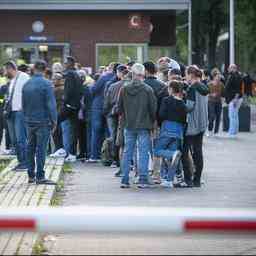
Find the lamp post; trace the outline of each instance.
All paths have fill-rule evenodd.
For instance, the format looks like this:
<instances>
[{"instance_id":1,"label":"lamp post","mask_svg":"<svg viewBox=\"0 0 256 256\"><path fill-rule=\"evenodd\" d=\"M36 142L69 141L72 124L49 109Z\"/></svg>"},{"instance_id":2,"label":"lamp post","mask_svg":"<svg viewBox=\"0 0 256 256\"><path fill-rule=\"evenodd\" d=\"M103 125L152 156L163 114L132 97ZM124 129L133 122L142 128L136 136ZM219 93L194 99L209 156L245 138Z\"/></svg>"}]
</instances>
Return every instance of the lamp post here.
<instances>
[{"instance_id":1,"label":"lamp post","mask_svg":"<svg viewBox=\"0 0 256 256\"><path fill-rule=\"evenodd\" d=\"M190 0L189 4L188 15L188 27L189 25L188 30L188 65L191 65L192 63L192 3Z\"/></svg>"},{"instance_id":2,"label":"lamp post","mask_svg":"<svg viewBox=\"0 0 256 256\"><path fill-rule=\"evenodd\" d=\"M234 0L230 0L230 64L235 64L235 15L234 4Z\"/></svg>"}]
</instances>

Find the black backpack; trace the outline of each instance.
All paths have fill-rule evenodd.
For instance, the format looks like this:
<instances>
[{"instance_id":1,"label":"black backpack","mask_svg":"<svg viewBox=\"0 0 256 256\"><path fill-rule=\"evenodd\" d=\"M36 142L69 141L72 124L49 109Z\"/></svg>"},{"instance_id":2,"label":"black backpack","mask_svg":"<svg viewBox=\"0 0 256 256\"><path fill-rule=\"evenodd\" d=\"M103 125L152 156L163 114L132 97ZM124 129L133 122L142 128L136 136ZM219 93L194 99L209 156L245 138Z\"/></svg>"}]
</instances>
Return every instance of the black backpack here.
<instances>
[{"instance_id":1,"label":"black backpack","mask_svg":"<svg viewBox=\"0 0 256 256\"><path fill-rule=\"evenodd\" d=\"M101 151L101 160L103 165L106 166L111 166L112 162L113 164L112 147L112 143L113 143L111 138L108 138L104 140Z\"/></svg>"}]
</instances>

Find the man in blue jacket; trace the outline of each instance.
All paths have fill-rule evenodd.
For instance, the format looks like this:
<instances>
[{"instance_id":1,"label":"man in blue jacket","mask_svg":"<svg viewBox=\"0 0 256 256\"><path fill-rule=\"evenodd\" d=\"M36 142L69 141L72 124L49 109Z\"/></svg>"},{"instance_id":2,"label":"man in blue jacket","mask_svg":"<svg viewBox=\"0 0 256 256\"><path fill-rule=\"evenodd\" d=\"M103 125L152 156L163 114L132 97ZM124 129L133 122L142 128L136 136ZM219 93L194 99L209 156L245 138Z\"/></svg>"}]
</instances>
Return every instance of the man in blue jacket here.
<instances>
[{"instance_id":1,"label":"man in blue jacket","mask_svg":"<svg viewBox=\"0 0 256 256\"><path fill-rule=\"evenodd\" d=\"M57 114L56 101L54 95L53 86L51 82L43 77L43 75L46 69L46 63L43 61L37 61L34 68L35 70L34 76L26 83L23 89L23 93L22 102L25 119L28 129L28 168L29 184L33 183L42 184L54 185L54 183L46 178L44 168L46 158L47 148L50 136L51 130L56 128L57 120ZM36 157L37 169L37 173L35 173L35 159Z\"/></svg>"},{"instance_id":2,"label":"man in blue jacket","mask_svg":"<svg viewBox=\"0 0 256 256\"><path fill-rule=\"evenodd\" d=\"M97 82L90 88L93 99L92 104L92 118L91 122L92 127L91 140L91 154L90 158L88 162L93 163L99 161L100 159L101 146L104 138L104 134L106 125L104 123L103 107L104 101L104 94L107 84L111 81L115 79L114 66L115 66L114 62L109 65L109 69L106 74L101 76Z\"/></svg>"}]
</instances>

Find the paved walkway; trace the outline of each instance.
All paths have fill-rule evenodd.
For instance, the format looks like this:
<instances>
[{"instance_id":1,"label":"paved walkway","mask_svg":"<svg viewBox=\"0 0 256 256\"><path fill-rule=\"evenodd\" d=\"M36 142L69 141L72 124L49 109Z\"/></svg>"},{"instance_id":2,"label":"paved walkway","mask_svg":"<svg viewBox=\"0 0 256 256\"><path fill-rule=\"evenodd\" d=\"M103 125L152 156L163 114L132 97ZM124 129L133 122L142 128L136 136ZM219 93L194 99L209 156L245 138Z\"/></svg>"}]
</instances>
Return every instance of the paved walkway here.
<instances>
[{"instance_id":1,"label":"paved walkway","mask_svg":"<svg viewBox=\"0 0 256 256\"><path fill-rule=\"evenodd\" d=\"M256 133L241 133L236 141L223 138L214 138L206 139L204 147L205 157L205 164L204 175L205 184L202 188L184 189L175 189L171 191L158 187L147 190L139 190L135 187L129 190L120 190L119 185L119 179L113 177L114 170L97 165L79 164L74 165L74 172L66 182L66 194L64 201L64 206L83 205L114 206L144 206L151 207L155 206L186 207L212 207L217 209L222 207L235 208L255 208L256 198L256 159L255 155L256 147ZM151 234L129 236L112 234L99 235L94 234L88 235L66 235L56 236L57 240L53 243L48 245L51 254L245 254L256 253L256 236L204 235L189 235L177 237L173 236L149 235Z\"/></svg>"},{"instance_id":2,"label":"paved walkway","mask_svg":"<svg viewBox=\"0 0 256 256\"><path fill-rule=\"evenodd\" d=\"M12 169L17 163L17 160L12 160L8 167L3 170L0 174L0 207L4 208L9 207L42 206L46 206L50 205L53 196L56 188L53 186L42 185L40 186L32 185L28 185L28 178L26 172L13 172ZM37 234L26 233L21 233L17 234L13 233L0 233L0 255L32 255L33 246L37 239L39 238ZM60 177L64 159L48 159L45 166L46 173L46 177L51 179L57 183Z\"/></svg>"}]
</instances>

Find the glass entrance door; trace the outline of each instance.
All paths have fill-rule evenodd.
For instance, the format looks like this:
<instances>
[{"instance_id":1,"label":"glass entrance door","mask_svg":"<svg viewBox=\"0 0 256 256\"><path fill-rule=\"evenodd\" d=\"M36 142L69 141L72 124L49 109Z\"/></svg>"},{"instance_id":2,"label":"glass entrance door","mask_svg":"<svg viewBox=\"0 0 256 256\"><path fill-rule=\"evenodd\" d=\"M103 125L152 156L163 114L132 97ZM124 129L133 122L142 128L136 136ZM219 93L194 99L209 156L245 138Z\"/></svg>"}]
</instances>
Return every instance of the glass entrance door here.
<instances>
[{"instance_id":1,"label":"glass entrance door","mask_svg":"<svg viewBox=\"0 0 256 256\"><path fill-rule=\"evenodd\" d=\"M5 44L0 44L0 47L2 47L5 54L9 59L13 59L17 60L18 63L24 63L28 64L33 63L38 59L43 59L50 65L55 62L63 62L66 56L69 55L70 47L68 43L46 43L42 44L36 43L3 43Z\"/></svg>"},{"instance_id":2,"label":"glass entrance door","mask_svg":"<svg viewBox=\"0 0 256 256\"><path fill-rule=\"evenodd\" d=\"M44 59L47 63L51 64L55 62L63 62L63 58L64 46L52 45L39 45L38 50L39 48L39 57L40 59Z\"/></svg>"}]
</instances>

